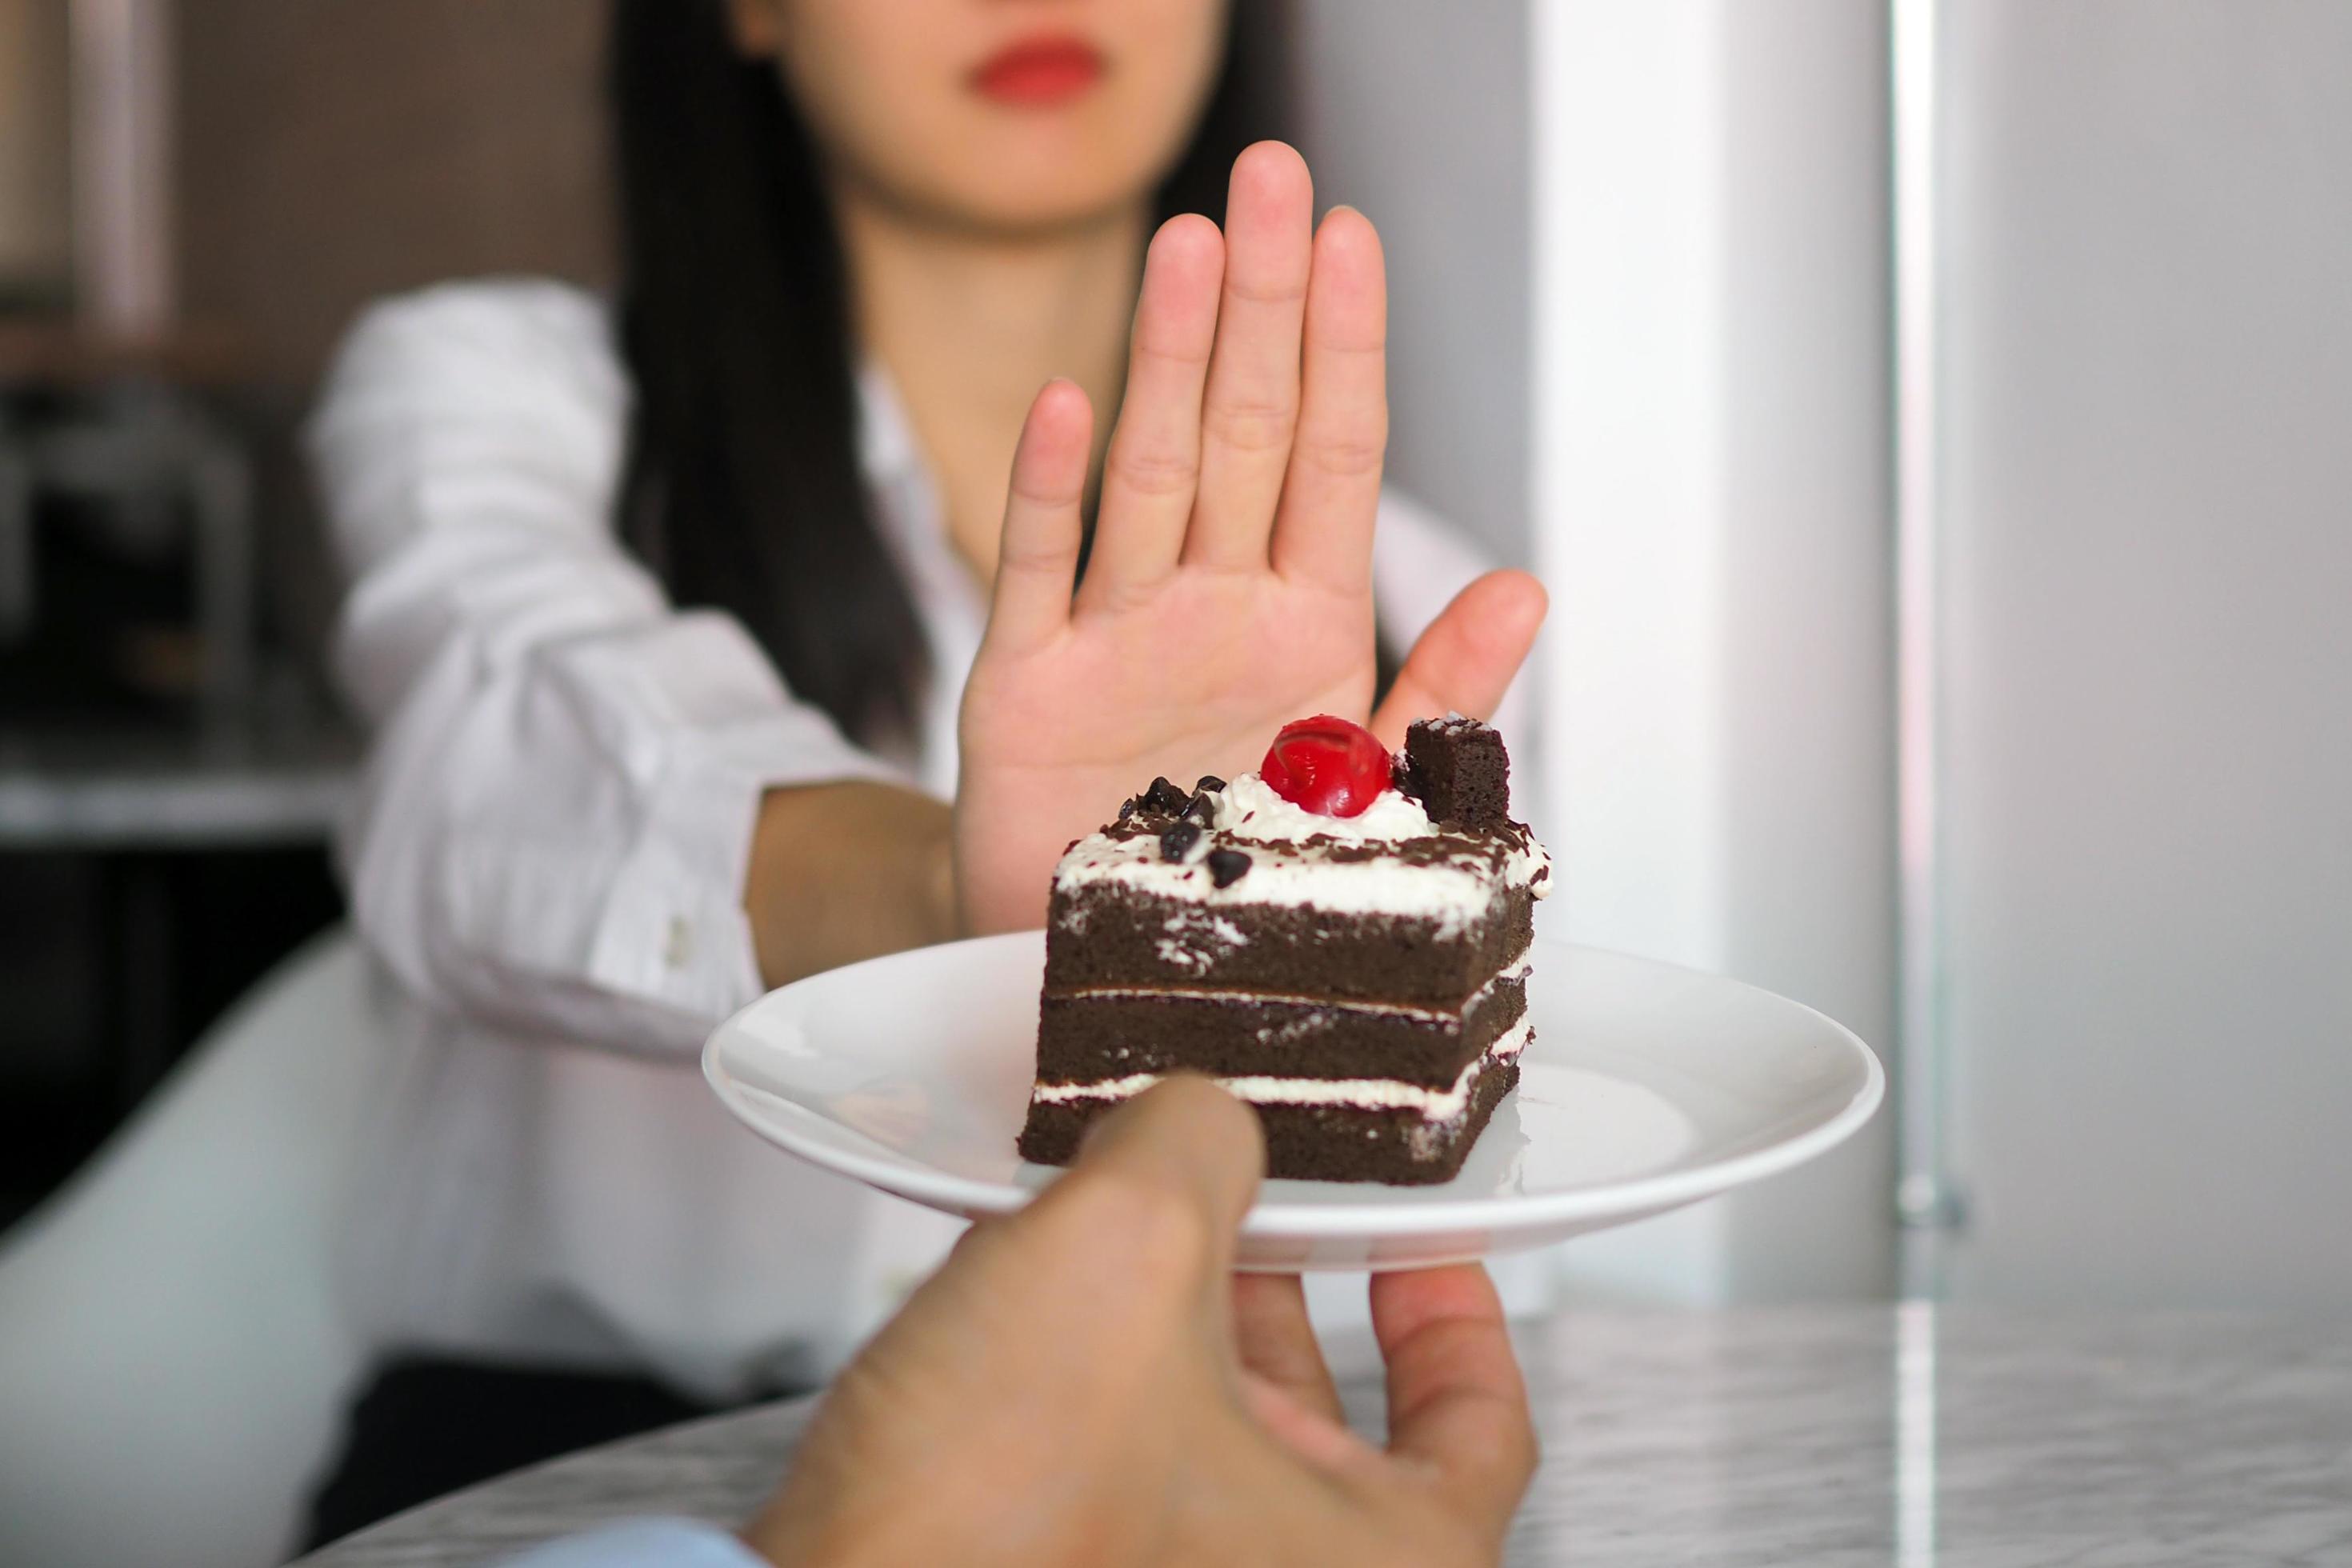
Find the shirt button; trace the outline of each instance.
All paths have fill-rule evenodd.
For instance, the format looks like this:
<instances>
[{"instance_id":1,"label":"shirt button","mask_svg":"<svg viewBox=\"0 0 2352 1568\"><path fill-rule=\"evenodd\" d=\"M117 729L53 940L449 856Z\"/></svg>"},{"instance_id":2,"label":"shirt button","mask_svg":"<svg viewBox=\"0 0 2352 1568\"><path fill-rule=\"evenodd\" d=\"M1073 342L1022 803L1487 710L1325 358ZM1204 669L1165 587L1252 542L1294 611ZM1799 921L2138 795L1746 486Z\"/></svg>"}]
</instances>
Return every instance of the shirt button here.
<instances>
[{"instance_id":1,"label":"shirt button","mask_svg":"<svg viewBox=\"0 0 2352 1568\"><path fill-rule=\"evenodd\" d=\"M692 957L692 928L683 916L673 916L668 923L663 956L668 966L674 969L684 968Z\"/></svg>"}]
</instances>

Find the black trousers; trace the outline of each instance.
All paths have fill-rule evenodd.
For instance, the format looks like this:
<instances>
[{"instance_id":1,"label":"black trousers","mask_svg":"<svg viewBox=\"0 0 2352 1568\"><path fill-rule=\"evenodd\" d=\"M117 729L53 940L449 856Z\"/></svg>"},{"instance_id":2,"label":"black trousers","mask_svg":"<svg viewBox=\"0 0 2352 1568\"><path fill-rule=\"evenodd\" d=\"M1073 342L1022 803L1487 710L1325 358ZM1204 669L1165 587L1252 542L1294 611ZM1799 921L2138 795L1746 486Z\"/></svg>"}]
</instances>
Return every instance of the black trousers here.
<instances>
[{"instance_id":1,"label":"black trousers","mask_svg":"<svg viewBox=\"0 0 2352 1568\"><path fill-rule=\"evenodd\" d=\"M336 1465L311 1500L306 1552L434 1498L541 1460L724 1409L700 1403L643 1377L523 1369L487 1363L418 1357L397 1360L383 1366L350 1412L344 1443Z\"/></svg>"}]
</instances>

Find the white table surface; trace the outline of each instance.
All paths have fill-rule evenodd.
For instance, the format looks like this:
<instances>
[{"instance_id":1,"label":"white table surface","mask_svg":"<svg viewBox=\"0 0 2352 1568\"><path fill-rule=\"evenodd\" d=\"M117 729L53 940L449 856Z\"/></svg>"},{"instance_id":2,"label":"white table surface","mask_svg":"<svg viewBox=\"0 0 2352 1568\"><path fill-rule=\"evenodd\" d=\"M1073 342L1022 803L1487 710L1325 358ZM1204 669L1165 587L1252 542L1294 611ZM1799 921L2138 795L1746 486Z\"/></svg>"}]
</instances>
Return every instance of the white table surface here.
<instances>
[{"instance_id":1,"label":"white table surface","mask_svg":"<svg viewBox=\"0 0 2352 1568\"><path fill-rule=\"evenodd\" d=\"M1519 1335L1546 1454L1511 1540L1512 1563L2084 1564L2352 1563L2352 1323L2231 1315L2028 1314L1984 1310L1881 1305L1665 1313L1570 1310L1523 1326ZM403 1568L489 1562L528 1544L615 1517L661 1511L736 1523L773 1485L812 1405L801 1400L688 1425L547 1463L413 1510L303 1560L310 1568ZM1358 1425L1378 1430L1378 1374L1360 1363L1342 1376Z\"/></svg>"}]
</instances>

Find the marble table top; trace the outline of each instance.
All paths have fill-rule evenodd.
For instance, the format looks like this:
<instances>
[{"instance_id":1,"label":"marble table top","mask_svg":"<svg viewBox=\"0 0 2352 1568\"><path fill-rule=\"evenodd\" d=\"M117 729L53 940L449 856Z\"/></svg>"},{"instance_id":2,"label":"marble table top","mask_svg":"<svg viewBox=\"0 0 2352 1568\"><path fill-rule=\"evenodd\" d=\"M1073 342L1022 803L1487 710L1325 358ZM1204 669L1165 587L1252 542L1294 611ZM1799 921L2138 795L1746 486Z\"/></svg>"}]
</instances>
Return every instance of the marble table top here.
<instances>
[{"instance_id":1,"label":"marble table top","mask_svg":"<svg viewBox=\"0 0 2352 1568\"><path fill-rule=\"evenodd\" d=\"M2102 1568L2235 1563L2352 1564L2352 1324L2230 1315L2041 1315L1912 1304L1662 1313L1570 1310L1524 1325L1518 1335L1546 1454L1510 1542L1510 1563L1596 1564L2074 1564ZM478 1563L604 1520L652 1511L737 1522L772 1486L810 1410L803 1400L701 1422L553 1461L412 1510L302 1561L311 1568L399 1568ZM1381 1429L1378 1372L1360 1348L1337 1357L1352 1417L1368 1433Z\"/></svg>"}]
</instances>

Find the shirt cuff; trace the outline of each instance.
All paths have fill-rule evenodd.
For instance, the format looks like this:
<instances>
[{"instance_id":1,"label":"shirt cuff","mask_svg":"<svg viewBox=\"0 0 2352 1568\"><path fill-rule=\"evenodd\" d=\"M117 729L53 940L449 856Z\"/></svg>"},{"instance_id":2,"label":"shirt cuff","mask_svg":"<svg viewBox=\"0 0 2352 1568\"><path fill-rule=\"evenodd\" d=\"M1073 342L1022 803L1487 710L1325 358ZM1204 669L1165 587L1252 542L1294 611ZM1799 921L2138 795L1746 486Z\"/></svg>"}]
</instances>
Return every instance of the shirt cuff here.
<instances>
[{"instance_id":1,"label":"shirt cuff","mask_svg":"<svg viewBox=\"0 0 2352 1568\"><path fill-rule=\"evenodd\" d=\"M636 841L612 886L591 959L591 977L597 984L715 1022L760 996L763 988L743 896L760 801L768 789L856 780L905 781L887 763L844 741L823 713L793 703L760 718L679 737L651 793Z\"/></svg>"},{"instance_id":2,"label":"shirt cuff","mask_svg":"<svg viewBox=\"0 0 2352 1568\"><path fill-rule=\"evenodd\" d=\"M701 1523L677 1518L647 1518L625 1521L542 1545L508 1562L507 1568L770 1568L769 1564L732 1535Z\"/></svg>"}]
</instances>

